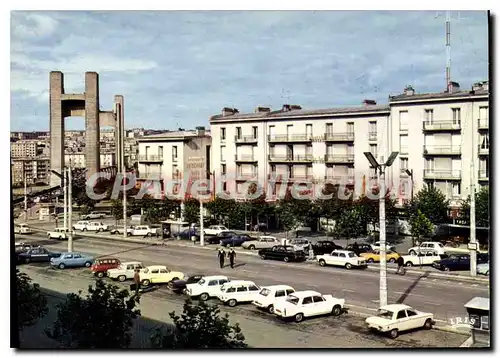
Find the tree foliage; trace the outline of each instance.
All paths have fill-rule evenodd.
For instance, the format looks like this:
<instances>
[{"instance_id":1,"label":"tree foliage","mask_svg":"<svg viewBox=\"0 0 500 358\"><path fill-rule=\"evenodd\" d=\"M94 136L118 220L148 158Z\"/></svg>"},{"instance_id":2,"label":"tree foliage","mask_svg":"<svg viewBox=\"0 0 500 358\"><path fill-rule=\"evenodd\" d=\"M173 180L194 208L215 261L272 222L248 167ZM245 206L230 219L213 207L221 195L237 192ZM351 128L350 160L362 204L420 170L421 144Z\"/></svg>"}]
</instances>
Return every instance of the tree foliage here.
<instances>
[{"instance_id":1,"label":"tree foliage","mask_svg":"<svg viewBox=\"0 0 500 358\"><path fill-rule=\"evenodd\" d=\"M200 205L198 200L193 198L191 198L185 201L184 202L184 206L183 213L184 221L188 222L190 224L197 224L199 223Z\"/></svg>"},{"instance_id":2,"label":"tree foliage","mask_svg":"<svg viewBox=\"0 0 500 358\"><path fill-rule=\"evenodd\" d=\"M122 200L118 199L115 199L111 201L111 215L115 218L115 222L116 221L123 219L123 204Z\"/></svg>"},{"instance_id":3,"label":"tree foliage","mask_svg":"<svg viewBox=\"0 0 500 358\"><path fill-rule=\"evenodd\" d=\"M476 226L481 227L490 227L490 221L489 202L490 196L489 187L482 187L475 195L475 206ZM460 209L459 214L460 219L470 223L470 205L471 199L470 194L466 200L462 201Z\"/></svg>"},{"instance_id":4,"label":"tree foliage","mask_svg":"<svg viewBox=\"0 0 500 358\"><path fill-rule=\"evenodd\" d=\"M89 286L87 296L83 298L80 291L78 295L73 293L67 295L66 300L57 306L57 318L54 324L45 332L49 337L59 342L66 348L115 348L127 348L130 344L132 336L131 331L134 319L140 316L140 311L135 308L139 301L139 296L129 297L129 292L125 289L121 290L116 286L111 284L107 285L101 280L97 280L95 287Z\"/></svg>"},{"instance_id":5,"label":"tree foliage","mask_svg":"<svg viewBox=\"0 0 500 358\"><path fill-rule=\"evenodd\" d=\"M407 206L410 216L415 215L419 209L423 215L430 220L433 224L444 223L448 221L448 213L449 201L446 197L440 190L430 186L426 186L417 193L412 201Z\"/></svg>"},{"instance_id":6,"label":"tree foliage","mask_svg":"<svg viewBox=\"0 0 500 358\"><path fill-rule=\"evenodd\" d=\"M17 311L18 325L18 329L21 330L36 323L40 318L46 315L48 311L46 298L40 290L40 286L32 281L30 277L16 269Z\"/></svg>"},{"instance_id":7,"label":"tree foliage","mask_svg":"<svg viewBox=\"0 0 500 358\"><path fill-rule=\"evenodd\" d=\"M434 230L434 226L430 220L418 209L415 213L410 216L409 223L411 228L410 231L413 239L417 238L418 239L425 237L430 237Z\"/></svg>"},{"instance_id":8,"label":"tree foliage","mask_svg":"<svg viewBox=\"0 0 500 358\"><path fill-rule=\"evenodd\" d=\"M176 315L173 311L170 314L176 328L166 331L162 329L157 329L151 338L152 348L183 349L192 349L215 348L221 349L242 348L246 348L245 338L238 324L230 325L228 314L221 317L219 308L214 305L210 305L202 301L196 305L189 299L184 303L183 312L181 316Z\"/></svg>"},{"instance_id":9,"label":"tree foliage","mask_svg":"<svg viewBox=\"0 0 500 358\"><path fill-rule=\"evenodd\" d=\"M361 213L358 208L352 207L354 208L347 209L342 212L336 223L334 230L334 235L339 238L342 237L347 240L356 238L362 235L365 229L363 226L363 218Z\"/></svg>"}]
</instances>

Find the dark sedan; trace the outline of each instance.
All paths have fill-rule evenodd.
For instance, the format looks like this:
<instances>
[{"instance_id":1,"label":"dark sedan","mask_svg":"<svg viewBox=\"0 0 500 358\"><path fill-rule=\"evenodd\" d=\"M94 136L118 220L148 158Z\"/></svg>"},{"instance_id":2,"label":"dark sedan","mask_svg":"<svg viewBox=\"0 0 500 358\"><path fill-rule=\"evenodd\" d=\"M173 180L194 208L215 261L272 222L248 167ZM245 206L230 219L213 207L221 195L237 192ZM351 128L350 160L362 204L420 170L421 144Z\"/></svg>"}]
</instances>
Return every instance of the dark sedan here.
<instances>
[{"instance_id":1,"label":"dark sedan","mask_svg":"<svg viewBox=\"0 0 500 358\"><path fill-rule=\"evenodd\" d=\"M175 235L175 236L181 238L179 239L184 239L191 240L192 236L195 236L197 242L198 241L200 240L199 232L196 230L191 229L187 229L185 230L180 232Z\"/></svg>"},{"instance_id":2,"label":"dark sedan","mask_svg":"<svg viewBox=\"0 0 500 358\"><path fill-rule=\"evenodd\" d=\"M21 262L27 263L34 262L50 262L51 258L59 257L62 253L50 252L44 248L41 247L37 248L33 248L26 251L18 254L19 260Z\"/></svg>"},{"instance_id":3,"label":"dark sedan","mask_svg":"<svg viewBox=\"0 0 500 358\"><path fill-rule=\"evenodd\" d=\"M215 236L205 236L205 242L209 244L216 244L220 243L221 240L224 240L238 235L234 232L230 231L223 231L221 232Z\"/></svg>"},{"instance_id":4,"label":"dark sedan","mask_svg":"<svg viewBox=\"0 0 500 358\"><path fill-rule=\"evenodd\" d=\"M296 251L293 246L277 245L271 248L260 249L258 253L261 258L265 260L266 259L281 260L286 262L293 261L305 261L307 257L305 253L302 250Z\"/></svg>"},{"instance_id":5,"label":"dark sedan","mask_svg":"<svg viewBox=\"0 0 500 358\"><path fill-rule=\"evenodd\" d=\"M221 246L232 247L241 246L243 242L252 240L252 238L248 235L236 235L234 236L225 238L220 240L220 244Z\"/></svg>"},{"instance_id":6,"label":"dark sedan","mask_svg":"<svg viewBox=\"0 0 500 358\"><path fill-rule=\"evenodd\" d=\"M196 274L188 277L184 280L177 280L169 282L168 285L169 288L176 293L182 293L186 287L187 284L192 284L196 283L202 279L205 276L200 274Z\"/></svg>"},{"instance_id":7,"label":"dark sedan","mask_svg":"<svg viewBox=\"0 0 500 358\"><path fill-rule=\"evenodd\" d=\"M317 243L312 245L313 251L315 255L318 255L329 254L334 250L340 250L344 249L340 246L331 241L318 241Z\"/></svg>"},{"instance_id":8,"label":"dark sedan","mask_svg":"<svg viewBox=\"0 0 500 358\"><path fill-rule=\"evenodd\" d=\"M358 244L358 254L364 253L368 253L373 251L371 245L367 244ZM352 244L348 244L345 249L351 251L355 251L354 249L354 245Z\"/></svg>"},{"instance_id":9,"label":"dark sedan","mask_svg":"<svg viewBox=\"0 0 500 358\"><path fill-rule=\"evenodd\" d=\"M452 255L442 260L436 261L432 264L433 267L438 269L442 271L449 271L470 270L470 256L466 254L463 255ZM484 263L488 262L488 256L484 254L477 254L477 263Z\"/></svg>"}]
</instances>

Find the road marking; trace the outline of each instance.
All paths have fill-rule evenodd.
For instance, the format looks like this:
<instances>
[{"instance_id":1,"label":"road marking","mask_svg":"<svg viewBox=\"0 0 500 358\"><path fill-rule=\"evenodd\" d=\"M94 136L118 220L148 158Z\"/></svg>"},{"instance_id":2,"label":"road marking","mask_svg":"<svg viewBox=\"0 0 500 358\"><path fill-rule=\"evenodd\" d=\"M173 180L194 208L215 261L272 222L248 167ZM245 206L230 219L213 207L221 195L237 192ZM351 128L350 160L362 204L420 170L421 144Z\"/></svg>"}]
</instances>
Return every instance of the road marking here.
<instances>
[{"instance_id":1,"label":"road marking","mask_svg":"<svg viewBox=\"0 0 500 358\"><path fill-rule=\"evenodd\" d=\"M428 296L416 294L409 292L411 293L400 292L402 291L394 291L394 293L404 295L406 294L407 295L410 297L428 297Z\"/></svg>"},{"instance_id":2,"label":"road marking","mask_svg":"<svg viewBox=\"0 0 500 358\"><path fill-rule=\"evenodd\" d=\"M477 287L479 285L477 284L472 284L473 287Z\"/></svg>"},{"instance_id":3,"label":"road marking","mask_svg":"<svg viewBox=\"0 0 500 358\"><path fill-rule=\"evenodd\" d=\"M379 300L371 300L371 302L375 303L379 303Z\"/></svg>"},{"instance_id":4,"label":"road marking","mask_svg":"<svg viewBox=\"0 0 500 358\"><path fill-rule=\"evenodd\" d=\"M441 305L440 303L430 302L425 301L422 303L436 306L440 306Z\"/></svg>"},{"instance_id":5,"label":"road marking","mask_svg":"<svg viewBox=\"0 0 500 358\"><path fill-rule=\"evenodd\" d=\"M437 322L445 323L449 323L447 321L438 319L433 319Z\"/></svg>"},{"instance_id":6,"label":"road marking","mask_svg":"<svg viewBox=\"0 0 500 358\"><path fill-rule=\"evenodd\" d=\"M354 290L348 289L342 289L342 291L350 292L354 292L353 293L358 291Z\"/></svg>"},{"instance_id":7,"label":"road marking","mask_svg":"<svg viewBox=\"0 0 500 358\"><path fill-rule=\"evenodd\" d=\"M347 307L358 308L365 309L363 310L375 311L375 312L379 310L375 308L371 308L363 306L354 305L350 304L346 304Z\"/></svg>"}]
</instances>

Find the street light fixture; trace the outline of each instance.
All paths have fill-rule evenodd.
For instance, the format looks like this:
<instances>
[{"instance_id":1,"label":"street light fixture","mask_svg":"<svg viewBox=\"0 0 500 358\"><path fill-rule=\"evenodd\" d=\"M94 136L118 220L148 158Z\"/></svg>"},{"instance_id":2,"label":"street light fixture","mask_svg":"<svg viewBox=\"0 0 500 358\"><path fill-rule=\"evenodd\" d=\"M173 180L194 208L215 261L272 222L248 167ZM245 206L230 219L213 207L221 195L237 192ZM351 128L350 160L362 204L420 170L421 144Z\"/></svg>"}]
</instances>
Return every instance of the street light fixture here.
<instances>
[{"instance_id":1,"label":"street light fixture","mask_svg":"<svg viewBox=\"0 0 500 358\"><path fill-rule=\"evenodd\" d=\"M392 152L387 161L383 164L379 164L371 152L364 152L365 157L367 158L372 168L379 171L379 180L380 184L379 199L379 229L380 251L380 291L379 295L380 297L379 301L380 307L387 305L387 282L386 249L386 231L385 198L386 194L385 181L385 168L390 167L393 163L399 153L400 152ZM385 158L381 157L381 161L383 162Z\"/></svg>"},{"instance_id":2,"label":"street light fixture","mask_svg":"<svg viewBox=\"0 0 500 358\"><path fill-rule=\"evenodd\" d=\"M410 177L411 181L411 189L410 187L411 193L411 200L413 200L413 196L414 192L413 187L414 189L413 174L413 169L409 170L405 168L406 169L402 169L403 173L404 172Z\"/></svg>"}]
</instances>

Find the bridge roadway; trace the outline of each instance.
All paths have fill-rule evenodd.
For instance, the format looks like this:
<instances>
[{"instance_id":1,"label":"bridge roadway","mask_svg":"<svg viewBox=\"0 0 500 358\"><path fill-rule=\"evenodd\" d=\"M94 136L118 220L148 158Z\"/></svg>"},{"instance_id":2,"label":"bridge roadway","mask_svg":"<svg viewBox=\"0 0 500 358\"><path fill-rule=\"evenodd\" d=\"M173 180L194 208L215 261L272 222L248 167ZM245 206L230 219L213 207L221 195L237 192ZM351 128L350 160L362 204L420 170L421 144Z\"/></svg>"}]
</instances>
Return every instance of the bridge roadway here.
<instances>
[{"instance_id":1,"label":"bridge roadway","mask_svg":"<svg viewBox=\"0 0 500 358\"><path fill-rule=\"evenodd\" d=\"M199 273L208 275L215 274L224 274L234 279L244 279L253 281L262 286L274 284L289 284L297 290L311 289L345 299L351 310L366 313L372 313L377 309L379 300L379 275L378 271L323 267L314 264L298 263L286 263L278 261L262 260L257 256L239 254L236 258L237 268L231 269L228 265L220 270L217 258L217 246L213 245L213 250L178 246L173 243L165 246L155 246L93 238L81 238L74 241L74 250L98 256L112 256L123 260L138 260L147 265L160 264L187 274ZM388 303L404 303L422 311L433 312L439 325L449 324L453 318L465 316L464 304L476 296L489 297L489 286L484 284L473 282L454 282L436 278L413 276L401 276L388 273ZM60 242L36 236L22 236L23 242L35 242L54 251L66 251L68 242Z\"/></svg>"}]
</instances>

